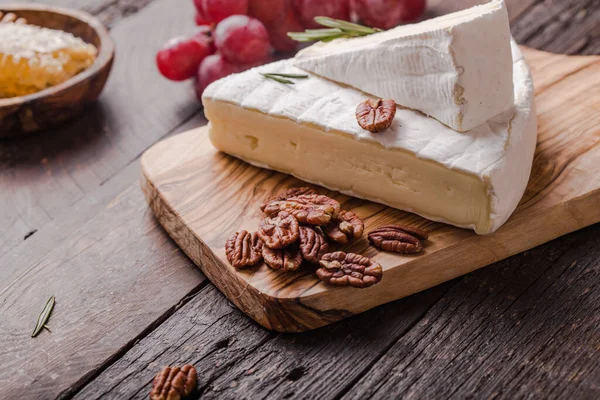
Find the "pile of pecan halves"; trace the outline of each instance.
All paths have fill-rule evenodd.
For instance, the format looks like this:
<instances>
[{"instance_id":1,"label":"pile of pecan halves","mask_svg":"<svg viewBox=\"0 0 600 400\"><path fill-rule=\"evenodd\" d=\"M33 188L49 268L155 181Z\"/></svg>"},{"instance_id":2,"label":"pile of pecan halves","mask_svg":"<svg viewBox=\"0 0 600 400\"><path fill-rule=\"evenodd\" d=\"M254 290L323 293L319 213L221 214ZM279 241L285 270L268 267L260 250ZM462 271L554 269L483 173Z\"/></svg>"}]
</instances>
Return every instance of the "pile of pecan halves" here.
<instances>
[{"instance_id":1,"label":"pile of pecan halves","mask_svg":"<svg viewBox=\"0 0 600 400\"><path fill-rule=\"evenodd\" d=\"M383 273L382 266L370 258L357 254L340 251L330 252L330 245L346 245L362 237L364 230L364 223L355 213L341 209L339 202L308 187L290 189L262 205L261 209L267 216L260 224L257 232L238 231L229 238L225 246L226 256L234 268L241 269L256 265L263 261L272 269L284 271L296 271L305 262L320 266L316 272L318 278L327 283L338 286L349 286L364 288L374 285L381 280ZM419 253L423 250L422 240L428 239L428 233L415 228L395 225L387 225L369 232L368 239L372 245L382 250L405 254Z\"/></svg>"}]
</instances>

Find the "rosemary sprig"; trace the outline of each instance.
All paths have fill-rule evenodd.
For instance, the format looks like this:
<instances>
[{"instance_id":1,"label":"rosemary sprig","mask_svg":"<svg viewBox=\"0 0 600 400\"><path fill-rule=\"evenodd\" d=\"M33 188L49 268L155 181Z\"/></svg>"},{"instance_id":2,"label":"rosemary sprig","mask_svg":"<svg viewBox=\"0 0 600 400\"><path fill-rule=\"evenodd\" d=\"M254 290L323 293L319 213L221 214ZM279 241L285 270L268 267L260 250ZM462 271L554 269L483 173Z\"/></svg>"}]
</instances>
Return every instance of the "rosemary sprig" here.
<instances>
[{"instance_id":1,"label":"rosemary sprig","mask_svg":"<svg viewBox=\"0 0 600 400\"><path fill-rule=\"evenodd\" d=\"M346 21L320 16L318 16L313 19L320 25L327 27L322 29L308 29L303 32L289 32L288 35L291 39L301 42L318 41L330 41L339 38L350 38L370 35L381 31L380 29L368 27Z\"/></svg>"},{"instance_id":2,"label":"rosemary sprig","mask_svg":"<svg viewBox=\"0 0 600 400\"><path fill-rule=\"evenodd\" d=\"M46 324L49 319L54 307L55 303L55 297L53 296L48 299L48 300L44 308L41 313L38 317L37 321L36 326L31 336L32 338L37 336L43 329L50 330Z\"/></svg>"},{"instance_id":3,"label":"rosemary sprig","mask_svg":"<svg viewBox=\"0 0 600 400\"><path fill-rule=\"evenodd\" d=\"M262 73L260 74L266 78L271 79L284 84L295 84L294 82L285 78L296 79L305 79L309 78L309 76L304 74L293 74L273 73Z\"/></svg>"}]
</instances>

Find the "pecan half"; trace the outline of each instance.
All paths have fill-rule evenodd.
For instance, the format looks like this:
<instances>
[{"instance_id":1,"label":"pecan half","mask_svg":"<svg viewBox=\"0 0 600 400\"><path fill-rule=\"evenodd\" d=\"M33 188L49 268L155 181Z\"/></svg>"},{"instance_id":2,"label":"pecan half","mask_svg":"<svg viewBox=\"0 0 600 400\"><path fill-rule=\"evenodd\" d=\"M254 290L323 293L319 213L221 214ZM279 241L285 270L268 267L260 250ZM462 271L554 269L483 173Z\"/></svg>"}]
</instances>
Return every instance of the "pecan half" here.
<instances>
[{"instance_id":1,"label":"pecan half","mask_svg":"<svg viewBox=\"0 0 600 400\"><path fill-rule=\"evenodd\" d=\"M277 270L288 271L296 271L301 265L303 260L301 251L296 244L283 249L273 249L265 247L263 252L265 263L270 267Z\"/></svg>"},{"instance_id":2,"label":"pecan half","mask_svg":"<svg viewBox=\"0 0 600 400\"><path fill-rule=\"evenodd\" d=\"M396 104L394 100L372 99L367 99L359 104L356 109L356 116L358 124L364 129L374 133L380 132L390 127L395 117L396 111Z\"/></svg>"},{"instance_id":3,"label":"pecan half","mask_svg":"<svg viewBox=\"0 0 600 400\"><path fill-rule=\"evenodd\" d=\"M150 395L150 400L177 400L189 396L195 390L197 382L197 373L195 368L191 365L185 365L182 367L166 367L153 379L153 386Z\"/></svg>"},{"instance_id":4,"label":"pecan half","mask_svg":"<svg viewBox=\"0 0 600 400\"><path fill-rule=\"evenodd\" d=\"M276 201L271 201L265 206L264 211L267 215L271 216L283 211L288 212L297 218L300 223L314 225L324 225L337 216L340 210L340 204L335 200L327 196L315 194L306 194L290 198L286 200Z\"/></svg>"},{"instance_id":5,"label":"pecan half","mask_svg":"<svg viewBox=\"0 0 600 400\"><path fill-rule=\"evenodd\" d=\"M323 234L319 231L310 227L304 226L299 226L299 238L300 248L303 258L310 263L318 263L322 256L328 252L329 246Z\"/></svg>"},{"instance_id":6,"label":"pecan half","mask_svg":"<svg viewBox=\"0 0 600 400\"><path fill-rule=\"evenodd\" d=\"M286 200L290 198L302 195L312 195L318 193L310 187L297 187L295 188L291 188L284 192L270 199L262 205L261 205L260 209L264 212L265 208L270 202L275 201L281 201Z\"/></svg>"},{"instance_id":7,"label":"pecan half","mask_svg":"<svg viewBox=\"0 0 600 400\"><path fill-rule=\"evenodd\" d=\"M323 227L323 231L329 239L337 243L344 245L349 243L353 240L359 239L363 235L364 229L364 223L354 212L341 210L335 221L331 221L330 223Z\"/></svg>"},{"instance_id":8,"label":"pecan half","mask_svg":"<svg viewBox=\"0 0 600 400\"><path fill-rule=\"evenodd\" d=\"M256 233L250 233L244 230L243 230L230 236L225 245L226 254L227 258L234 268L241 269L255 265L262 261L262 256L263 242Z\"/></svg>"},{"instance_id":9,"label":"pecan half","mask_svg":"<svg viewBox=\"0 0 600 400\"><path fill-rule=\"evenodd\" d=\"M379 282L382 278L383 272L381 265L366 257L353 253L340 252L329 253L323 256L320 262L320 267L316 273L319 279L333 285L340 286L346 286L348 285L359 288L365 288L373 285Z\"/></svg>"},{"instance_id":10,"label":"pecan half","mask_svg":"<svg viewBox=\"0 0 600 400\"><path fill-rule=\"evenodd\" d=\"M279 212L276 216L267 218L261 222L257 233L264 243L265 246L272 249L281 249L297 241L299 234L299 224L295 217L289 213L285 212Z\"/></svg>"},{"instance_id":11,"label":"pecan half","mask_svg":"<svg viewBox=\"0 0 600 400\"><path fill-rule=\"evenodd\" d=\"M389 225L375 229L368 234L369 241L376 247L383 250L403 254L413 254L421 252L423 250L423 246L421 240L426 240L429 236L427 232L421 230L413 227L408 227L396 225Z\"/></svg>"}]
</instances>

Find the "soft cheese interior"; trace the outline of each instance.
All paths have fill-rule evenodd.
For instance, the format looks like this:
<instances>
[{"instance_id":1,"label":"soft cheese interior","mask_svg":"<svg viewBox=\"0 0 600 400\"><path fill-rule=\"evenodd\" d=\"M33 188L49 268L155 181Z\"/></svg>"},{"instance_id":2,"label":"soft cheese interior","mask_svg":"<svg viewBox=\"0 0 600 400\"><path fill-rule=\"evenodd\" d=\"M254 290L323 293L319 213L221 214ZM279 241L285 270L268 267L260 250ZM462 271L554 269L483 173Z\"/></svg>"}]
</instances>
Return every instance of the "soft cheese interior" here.
<instances>
[{"instance_id":1,"label":"soft cheese interior","mask_svg":"<svg viewBox=\"0 0 600 400\"><path fill-rule=\"evenodd\" d=\"M368 96L361 91L312 75L308 79L298 80L295 85L285 85L262 77L259 72L300 73L291 61L282 61L257 68L219 80L208 87L203 98L206 116L210 121L210 138L215 147L255 165L288 173L301 179L355 196L419 214L427 218L473 229L480 234L490 233L498 229L514 211L523 194L529 177L536 140L536 121L533 98L533 87L528 68L517 46L513 43L514 103L506 112L465 133L458 133L434 119L412 110L399 108L393 125L384 132L372 134L360 128L355 117L355 107Z\"/></svg>"},{"instance_id":2,"label":"soft cheese interior","mask_svg":"<svg viewBox=\"0 0 600 400\"><path fill-rule=\"evenodd\" d=\"M470 130L507 110L513 102L510 32L508 14L503 0L494 0L489 3L413 25L403 25L391 30L360 38L340 39L328 43L320 42L298 53L294 62L296 66L334 81L352 86L375 96L395 100L398 104L421 111L458 131Z\"/></svg>"}]
</instances>

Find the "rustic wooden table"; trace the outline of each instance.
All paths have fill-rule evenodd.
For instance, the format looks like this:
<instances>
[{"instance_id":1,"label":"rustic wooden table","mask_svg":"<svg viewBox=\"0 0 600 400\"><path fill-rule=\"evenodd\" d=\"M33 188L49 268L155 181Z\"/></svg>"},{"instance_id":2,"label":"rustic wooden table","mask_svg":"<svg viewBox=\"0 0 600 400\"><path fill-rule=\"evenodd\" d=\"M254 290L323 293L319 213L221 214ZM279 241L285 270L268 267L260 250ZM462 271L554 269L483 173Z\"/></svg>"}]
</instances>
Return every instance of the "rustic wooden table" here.
<instances>
[{"instance_id":1,"label":"rustic wooden table","mask_svg":"<svg viewBox=\"0 0 600 400\"><path fill-rule=\"evenodd\" d=\"M194 30L192 0L45 0L52 4L87 10L108 24L117 47L115 67L100 101L76 121L54 130L22 139L0 141L0 394L0 398L45 399L58 398L146 398L153 375L165 364L193 363L200 371L199 386L202 398L467 398L600 398L600 225L593 226L429 290L319 330L301 334L280 334L266 331L236 309L177 248L149 212L139 187L139 158L143 151L162 138L206 123L189 83L174 84L159 77L154 64L154 53L166 39ZM507 0L516 41L532 47L566 54L600 54L600 0ZM33 339L29 336L41 308L50 295L56 295L57 304L50 322L51 330ZM472 5L478 0L429 0L431 16Z\"/></svg>"}]
</instances>

